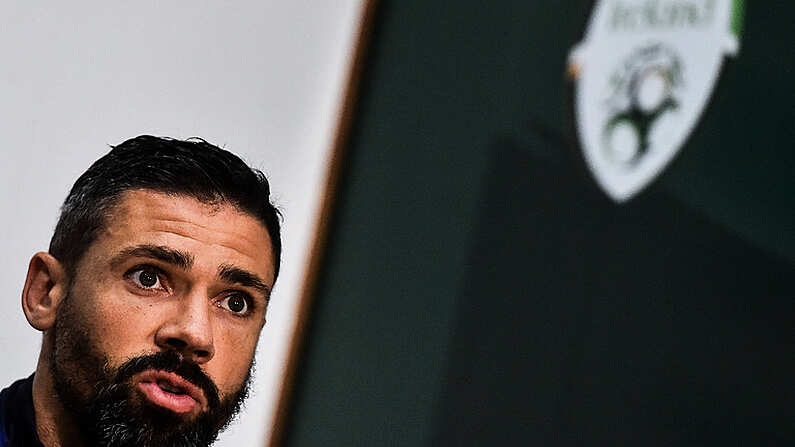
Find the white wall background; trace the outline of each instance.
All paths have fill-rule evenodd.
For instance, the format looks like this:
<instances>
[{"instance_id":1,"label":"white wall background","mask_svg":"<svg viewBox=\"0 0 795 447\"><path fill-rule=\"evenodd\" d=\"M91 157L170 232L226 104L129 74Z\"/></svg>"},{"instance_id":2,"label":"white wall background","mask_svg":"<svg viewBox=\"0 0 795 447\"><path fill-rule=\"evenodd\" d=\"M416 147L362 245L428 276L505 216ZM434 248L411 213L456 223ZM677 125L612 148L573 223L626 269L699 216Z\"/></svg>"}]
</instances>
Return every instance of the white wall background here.
<instances>
[{"instance_id":1,"label":"white wall background","mask_svg":"<svg viewBox=\"0 0 795 447\"><path fill-rule=\"evenodd\" d=\"M0 260L0 389L34 371L41 335L28 326L20 307L20 294L30 255L46 248L57 218L58 208L75 179L111 145L143 133L183 138L199 136L233 151L266 173L285 216L283 265L260 342L253 395L239 421L222 436L219 446L263 445L269 433L305 265L319 203L328 154L356 30L362 0L132 1L0 2L0 214L3 218L0 230L4 253Z\"/></svg>"}]
</instances>

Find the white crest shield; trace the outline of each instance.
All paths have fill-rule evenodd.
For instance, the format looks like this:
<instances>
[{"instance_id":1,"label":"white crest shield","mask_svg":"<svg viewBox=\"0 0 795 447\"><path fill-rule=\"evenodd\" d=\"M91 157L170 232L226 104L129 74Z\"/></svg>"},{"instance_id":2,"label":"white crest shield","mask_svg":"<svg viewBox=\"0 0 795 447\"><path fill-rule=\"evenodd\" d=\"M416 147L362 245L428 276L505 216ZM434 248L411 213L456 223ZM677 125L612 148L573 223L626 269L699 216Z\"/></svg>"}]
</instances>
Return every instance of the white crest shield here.
<instances>
[{"instance_id":1,"label":"white crest shield","mask_svg":"<svg viewBox=\"0 0 795 447\"><path fill-rule=\"evenodd\" d=\"M739 46L739 30L742 22L743 2L739 0L597 0L583 40L570 52L569 71L575 82L575 113L579 140L586 163L600 186L617 203L627 200L645 188L671 161L697 124L716 83L725 56L737 54Z\"/></svg>"}]
</instances>

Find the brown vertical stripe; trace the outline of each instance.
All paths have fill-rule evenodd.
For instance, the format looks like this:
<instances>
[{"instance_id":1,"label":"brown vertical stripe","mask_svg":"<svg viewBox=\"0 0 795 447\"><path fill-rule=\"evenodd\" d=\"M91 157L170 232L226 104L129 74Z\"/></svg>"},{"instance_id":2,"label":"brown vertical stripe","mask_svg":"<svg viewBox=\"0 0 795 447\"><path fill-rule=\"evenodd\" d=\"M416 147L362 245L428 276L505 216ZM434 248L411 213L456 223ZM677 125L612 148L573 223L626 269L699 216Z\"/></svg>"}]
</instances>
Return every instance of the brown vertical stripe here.
<instances>
[{"instance_id":1,"label":"brown vertical stripe","mask_svg":"<svg viewBox=\"0 0 795 447\"><path fill-rule=\"evenodd\" d=\"M354 47L353 58L349 68L340 115L338 119L329 162L319 216L315 228L315 236L312 245L298 305L296 323L291 338L288 356L269 445L273 447L281 446L289 417L298 361L303 349L304 341L319 273L324 260L331 216L337 199L337 191L349 136L353 121L365 56L373 22L377 0L364 0L359 21L357 39Z\"/></svg>"}]
</instances>

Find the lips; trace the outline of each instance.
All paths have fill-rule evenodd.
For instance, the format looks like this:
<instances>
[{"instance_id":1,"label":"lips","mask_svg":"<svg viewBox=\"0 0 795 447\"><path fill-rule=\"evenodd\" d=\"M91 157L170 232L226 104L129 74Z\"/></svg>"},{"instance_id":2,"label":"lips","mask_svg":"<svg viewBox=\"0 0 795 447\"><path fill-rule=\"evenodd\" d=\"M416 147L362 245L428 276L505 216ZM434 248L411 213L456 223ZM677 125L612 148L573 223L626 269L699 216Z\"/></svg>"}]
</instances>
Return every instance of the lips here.
<instances>
[{"instance_id":1,"label":"lips","mask_svg":"<svg viewBox=\"0 0 795 447\"><path fill-rule=\"evenodd\" d=\"M204 394L199 388L175 373L159 370L148 370L138 375L137 386L144 396L154 404L170 410L180 414L189 413L201 408L206 408L207 404Z\"/></svg>"}]
</instances>

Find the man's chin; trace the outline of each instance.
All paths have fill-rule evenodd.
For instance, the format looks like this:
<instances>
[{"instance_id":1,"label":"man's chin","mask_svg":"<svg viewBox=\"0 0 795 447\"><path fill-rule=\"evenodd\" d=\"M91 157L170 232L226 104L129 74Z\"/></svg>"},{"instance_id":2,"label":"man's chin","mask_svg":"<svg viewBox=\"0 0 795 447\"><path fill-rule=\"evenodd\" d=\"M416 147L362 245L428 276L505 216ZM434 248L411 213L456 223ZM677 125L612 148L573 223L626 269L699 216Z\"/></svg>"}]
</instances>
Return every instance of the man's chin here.
<instances>
[{"instance_id":1,"label":"man's chin","mask_svg":"<svg viewBox=\"0 0 795 447\"><path fill-rule=\"evenodd\" d=\"M246 393L247 382L239 393L208 408L198 404L192 404L189 411L176 411L168 405L162 405L144 391L152 385L140 386L144 383L138 376L100 388L79 414L78 422L89 445L102 446L156 446L160 447L207 446L213 443L219 433L230 421L237 412Z\"/></svg>"},{"instance_id":2,"label":"man's chin","mask_svg":"<svg viewBox=\"0 0 795 447\"><path fill-rule=\"evenodd\" d=\"M213 425L207 411L199 409L189 413L179 413L163 407L152 402L132 386L125 386L125 393L120 392L107 399L100 399L92 409L92 415L95 422L86 428L94 445L107 446L204 446L211 444L216 437L218 431Z\"/></svg>"}]
</instances>

